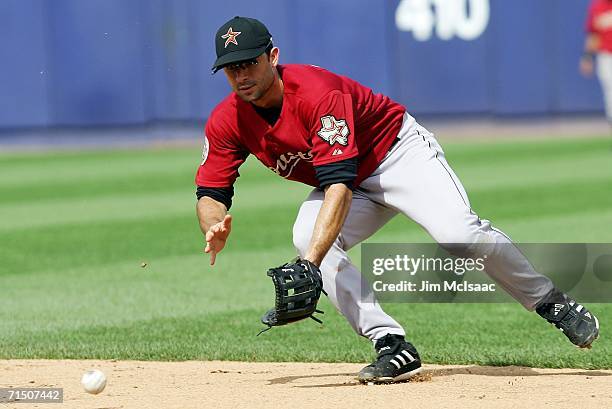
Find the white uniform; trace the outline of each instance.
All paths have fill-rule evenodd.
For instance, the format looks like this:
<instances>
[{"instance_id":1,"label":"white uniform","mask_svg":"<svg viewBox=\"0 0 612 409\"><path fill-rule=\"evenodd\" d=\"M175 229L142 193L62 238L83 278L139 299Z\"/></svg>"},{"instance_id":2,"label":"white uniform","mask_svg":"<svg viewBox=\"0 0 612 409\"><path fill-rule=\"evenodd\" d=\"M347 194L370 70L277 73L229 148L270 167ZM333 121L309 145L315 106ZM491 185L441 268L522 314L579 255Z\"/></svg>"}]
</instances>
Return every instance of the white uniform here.
<instances>
[{"instance_id":1,"label":"white uniform","mask_svg":"<svg viewBox=\"0 0 612 409\"><path fill-rule=\"evenodd\" d=\"M347 319L357 333L374 341L388 334L406 335L400 324L382 310L380 304L362 299L362 285L367 285L359 270L346 254L349 249L368 238L398 213L405 215L419 224L439 243L465 243L473 256L478 257L487 254L486 273L527 309L532 311L540 301L553 290L553 284L548 278L536 272L528 261L515 247L504 233L494 228L488 221L480 219L471 209L465 190L445 159L442 149L432 134L420 125L409 114L405 114L402 127L398 136L400 140L395 144L375 171L355 189L349 212L341 232L320 266L323 276L324 287L330 300ZM314 189L300 208L293 230L293 241L299 255L303 257L308 249L317 216L323 202L324 194L320 189Z\"/></svg>"},{"instance_id":2,"label":"white uniform","mask_svg":"<svg viewBox=\"0 0 612 409\"><path fill-rule=\"evenodd\" d=\"M601 52L597 53L596 62L596 71L603 91L606 115L608 120L612 125L612 52Z\"/></svg>"}]
</instances>

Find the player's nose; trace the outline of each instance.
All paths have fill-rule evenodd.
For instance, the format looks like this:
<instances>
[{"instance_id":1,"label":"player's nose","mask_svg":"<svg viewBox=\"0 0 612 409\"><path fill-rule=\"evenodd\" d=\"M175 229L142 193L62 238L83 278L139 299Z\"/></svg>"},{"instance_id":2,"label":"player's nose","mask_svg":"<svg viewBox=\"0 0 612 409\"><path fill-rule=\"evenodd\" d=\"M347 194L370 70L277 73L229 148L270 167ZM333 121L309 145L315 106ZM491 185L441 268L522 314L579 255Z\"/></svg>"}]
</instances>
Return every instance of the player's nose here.
<instances>
[{"instance_id":1,"label":"player's nose","mask_svg":"<svg viewBox=\"0 0 612 409\"><path fill-rule=\"evenodd\" d=\"M245 68L240 68L242 69L238 69L235 73L235 77L236 81L240 84L248 81L249 79L248 70Z\"/></svg>"}]
</instances>

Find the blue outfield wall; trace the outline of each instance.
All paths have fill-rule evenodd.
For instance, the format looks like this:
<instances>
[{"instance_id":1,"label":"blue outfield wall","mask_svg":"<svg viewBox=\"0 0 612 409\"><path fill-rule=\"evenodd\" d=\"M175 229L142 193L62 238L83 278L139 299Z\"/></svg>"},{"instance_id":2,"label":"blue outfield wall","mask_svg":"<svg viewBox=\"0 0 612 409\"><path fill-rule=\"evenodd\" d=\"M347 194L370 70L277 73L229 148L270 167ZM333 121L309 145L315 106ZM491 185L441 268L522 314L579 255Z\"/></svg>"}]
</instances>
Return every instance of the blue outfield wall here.
<instances>
[{"instance_id":1,"label":"blue outfield wall","mask_svg":"<svg viewBox=\"0 0 612 409\"><path fill-rule=\"evenodd\" d=\"M213 107L229 90L222 73L212 77L209 70L214 58L213 36L219 26L234 15L252 16L265 21L281 51L281 61L315 64L349 76L404 103L414 114L555 114L602 111L603 103L597 80L581 78L577 68L584 38L583 25L589 0L235 0L227 3L202 0L1 0L0 13L0 128L142 124L154 120L195 120L206 118Z\"/></svg>"}]
</instances>

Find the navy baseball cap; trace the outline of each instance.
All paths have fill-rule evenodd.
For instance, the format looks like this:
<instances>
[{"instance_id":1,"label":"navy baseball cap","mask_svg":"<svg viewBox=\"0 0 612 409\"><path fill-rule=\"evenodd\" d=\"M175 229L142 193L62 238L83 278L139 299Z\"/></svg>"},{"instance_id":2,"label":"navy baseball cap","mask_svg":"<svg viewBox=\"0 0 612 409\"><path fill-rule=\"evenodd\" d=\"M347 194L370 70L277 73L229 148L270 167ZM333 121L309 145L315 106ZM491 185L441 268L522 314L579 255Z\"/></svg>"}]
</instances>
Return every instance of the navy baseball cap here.
<instances>
[{"instance_id":1,"label":"navy baseball cap","mask_svg":"<svg viewBox=\"0 0 612 409\"><path fill-rule=\"evenodd\" d=\"M251 59L256 58L265 52L266 48L272 44L272 38L268 30L265 25L256 19L236 16L221 26L217 32L215 38L216 51L217 59L212 68L213 74L224 66L228 64Z\"/></svg>"}]
</instances>

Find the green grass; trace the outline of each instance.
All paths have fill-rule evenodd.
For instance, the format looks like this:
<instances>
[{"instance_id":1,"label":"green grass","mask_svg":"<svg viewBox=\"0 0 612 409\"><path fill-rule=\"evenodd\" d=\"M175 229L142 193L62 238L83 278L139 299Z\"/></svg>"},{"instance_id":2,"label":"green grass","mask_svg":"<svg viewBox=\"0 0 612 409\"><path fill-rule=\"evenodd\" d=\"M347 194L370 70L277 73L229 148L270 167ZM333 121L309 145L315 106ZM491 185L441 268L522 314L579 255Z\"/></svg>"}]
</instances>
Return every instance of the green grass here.
<instances>
[{"instance_id":1,"label":"green grass","mask_svg":"<svg viewBox=\"0 0 612 409\"><path fill-rule=\"evenodd\" d=\"M268 361L369 361L373 354L370 343L356 336L327 300L323 299L324 326L305 321L255 336L262 327L258 319L273 302L272 286L265 269L292 257L291 228L297 209L310 188L282 180L251 159L241 171L232 212L235 222L231 240L214 268L210 268L196 220L193 180L200 154L197 147L191 148L0 154L0 358L86 358L164 360L209 359ZM456 142L445 144L446 155L467 189L474 209L520 242L612 242L612 153L606 138L527 141ZM516 304L386 304L384 308L403 324L426 362L554 367L612 368L612 340L607 334L612 325L612 304L594 304L589 306L601 319L602 335L591 352L577 350L560 333ZM430 241L424 232L408 219L397 217L369 241L374 242ZM359 260L358 248L351 251L351 258Z\"/></svg>"}]
</instances>

